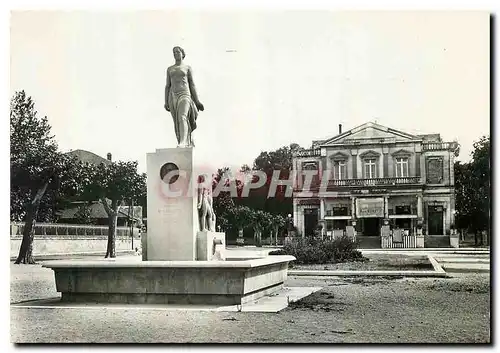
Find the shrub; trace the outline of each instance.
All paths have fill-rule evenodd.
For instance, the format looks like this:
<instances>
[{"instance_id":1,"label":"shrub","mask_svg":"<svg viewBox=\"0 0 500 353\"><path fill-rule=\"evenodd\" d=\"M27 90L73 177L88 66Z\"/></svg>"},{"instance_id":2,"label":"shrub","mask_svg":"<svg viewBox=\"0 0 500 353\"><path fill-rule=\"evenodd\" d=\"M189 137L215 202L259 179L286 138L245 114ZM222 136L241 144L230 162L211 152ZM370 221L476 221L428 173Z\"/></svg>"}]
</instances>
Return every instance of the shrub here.
<instances>
[{"instance_id":1,"label":"shrub","mask_svg":"<svg viewBox=\"0 0 500 353\"><path fill-rule=\"evenodd\" d=\"M269 255L287 255L287 254L283 249L279 249L277 250L276 250L269 252Z\"/></svg>"},{"instance_id":2,"label":"shrub","mask_svg":"<svg viewBox=\"0 0 500 353\"><path fill-rule=\"evenodd\" d=\"M270 252L269 255L291 255L295 257L297 264L316 264L333 263L353 261L364 261L367 259L363 257L361 252L357 250L357 242L346 236L344 236L333 240L322 240L319 238L296 238L284 245L283 249Z\"/></svg>"}]
</instances>

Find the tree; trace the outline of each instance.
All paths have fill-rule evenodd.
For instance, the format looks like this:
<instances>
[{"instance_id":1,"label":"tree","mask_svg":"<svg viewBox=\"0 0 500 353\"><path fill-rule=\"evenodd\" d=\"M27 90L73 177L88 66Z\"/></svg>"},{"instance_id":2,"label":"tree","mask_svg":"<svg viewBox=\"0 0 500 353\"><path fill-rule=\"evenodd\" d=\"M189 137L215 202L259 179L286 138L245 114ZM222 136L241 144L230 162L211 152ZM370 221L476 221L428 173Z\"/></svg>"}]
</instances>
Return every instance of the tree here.
<instances>
[{"instance_id":1,"label":"tree","mask_svg":"<svg viewBox=\"0 0 500 353\"><path fill-rule=\"evenodd\" d=\"M243 164L241 168L240 167L240 172L242 173L246 173L251 171L250 165L249 167L247 164Z\"/></svg>"},{"instance_id":2,"label":"tree","mask_svg":"<svg viewBox=\"0 0 500 353\"><path fill-rule=\"evenodd\" d=\"M40 118L37 114L34 103L31 97L27 97L24 91L15 93L11 100L10 109L10 152L11 174L11 220L23 220L26 216L27 208L27 204L32 201L37 192L45 183L47 176L46 170L53 165L51 162L57 152L57 145L51 133L51 128L46 117ZM43 176L39 177L41 171Z\"/></svg>"},{"instance_id":3,"label":"tree","mask_svg":"<svg viewBox=\"0 0 500 353\"><path fill-rule=\"evenodd\" d=\"M249 215L249 226L253 227L254 233L254 239L255 245L259 247L263 245L261 243L262 237L262 231L267 228L268 218L266 213L260 210L254 210L248 209L250 210Z\"/></svg>"},{"instance_id":4,"label":"tree","mask_svg":"<svg viewBox=\"0 0 500 353\"><path fill-rule=\"evenodd\" d=\"M272 220L271 244L272 246L273 240L272 242L273 236L272 236L274 232L274 245L278 245L278 237L279 229L283 229L284 228L286 224L286 220L283 216L279 215L273 215Z\"/></svg>"},{"instance_id":5,"label":"tree","mask_svg":"<svg viewBox=\"0 0 500 353\"><path fill-rule=\"evenodd\" d=\"M219 169L214 184L214 189L219 182L224 182L226 186L232 181L236 182L238 197L232 198L228 192L222 192L214 198L214 210L217 216L217 222L222 225L224 229L237 229L241 235L243 228L253 225L257 243L259 235L264 230L273 229L277 237L276 226L267 225L264 229L256 221L261 220L267 224L273 222L268 218L280 216L284 223L283 216L292 212L293 205L292 198L285 195L285 186L278 186L276 195L269 199L268 195L274 171L280 171L280 179L289 179L293 166L293 154L297 151L304 149L294 142L288 146L282 147L275 151L262 151L255 160L252 169L245 163L240 169L240 173L245 174L244 180L234 179L229 168ZM257 179L256 175L251 179L251 170L265 171L267 178L265 184L258 188L250 189L248 197L242 197L242 191L245 183L250 182L255 183ZM278 229L281 221L276 221ZM263 213L257 213L253 211L263 211Z\"/></svg>"},{"instance_id":6,"label":"tree","mask_svg":"<svg viewBox=\"0 0 500 353\"><path fill-rule=\"evenodd\" d=\"M476 221L478 230L490 230L490 197L491 193L490 164L490 140L489 136L484 136L478 141L473 144L474 149L472 153L472 161L471 163L472 175L475 187L475 196L477 215Z\"/></svg>"},{"instance_id":7,"label":"tree","mask_svg":"<svg viewBox=\"0 0 500 353\"><path fill-rule=\"evenodd\" d=\"M140 196L139 196L137 205L142 207L142 218L146 218L147 216L147 188L146 183L147 177L146 173L142 173L140 178L144 181L142 185L143 189L140 193Z\"/></svg>"},{"instance_id":8,"label":"tree","mask_svg":"<svg viewBox=\"0 0 500 353\"><path fill-rule=\"evenodd\" d=\"M471 154L472 160L468 163L455 162L455 174L456 210L456 219L457 227L462 229L466 228L475 233L482 230L490 230L490 195L491 191L490 170L490 138L484 135L480 140L474 143L474 149Z\"/></svg>"},{"instance_id":9,"label":"tree","mask_svg":"<svg viewBox=\"0 0 500 353\"><path fill-rule=\"evenodd\" d=\"M293 206L293 202L291 197L286 197L286 186L277 186L276 195L272 195L272 197L268 198L269 189L274 171L280 171L279 178L282 180L289 179L293 166L293 154L298 151L304 149L295 143L293 143L288 146L284 146L274 151L269 152L265 151L261 152L254 161L253 170L265 171L267 178L266 183L262 187L250 190L249 197L243 200L238 200L239 204L247 206L254 209L258 209L269 212L273 214L279 214L284 215L292 212Z\"/></svg>"},{"instance_id":10,"label":"tree","mask_svg":"<svg viewBox=\"0 0 500 353\"><path fill-rule=\"evenodd\" d=\"M299 144L293 143L288 146L284 146L280 148L275 151L267 152L265 151L260 153L260 155L255 159L253 169L265 171L267 175L272 175L274 170L279 170L287 176L290 171L292 170L293 154L298 151L303 150L303 149Z\"/></svg>"},{"instance_id":11,"label":"tree","mask_svg":"<svg viewBox=\"0 0 500 353\"><path fill-rule=\"evenodd\" d=\"M213 199L213 207L216 218L217 225L220 226L222 230L228 229L230 225L230 221L231 213L235 206L235 204L229 192L225 191L220 191ZM227 166L223 168L219 169L212 183L212 188L214 191L221 182L224 186L228 186L230 181L226 176L230 170Z\"/></svg>"},{"instance_id":12,"label":"tree","mask_svg":"<svg viewBox=\"0 0 500 353\"><path fill-rule=\"evenodd\" d=\"M473 202L474 193L472 180L471 163L466 163L464 164L459 161L454 163L455 183L456 205L455 223L457 228L466 229L470 227L473 222L472 219L474 206Z\"/></svg>"},{"instance_id":13,"label":"tree","mask_svg":"<svg viewBox=\"0 0 500 353\"><path fill-rule=\"evenodd\" d=\"M57 205L57 199L63 194L69 196L78 194L82 188L83 176L79 174L80 167L76 159L59 153L56 143L46 116L41 118L36 113L34 101L23 91L15 93L11 100L10 109L10 139L11 145L10 156L11 178L11 220L24 220L23 240L15 263L35 263L32 253L35 224L39 215L40 205L44 205L44 214L53 214Z\"/></svg>"},{"instance_id":14,"label":"tree","mask_svg":"<svg viewBox=\"0 0 500 353\"><path fill-rule=\"evenodd\" d=\"M90 170L93 175L92 182L86 189L85 196L86 200L99 200L102 204L108 216L108 237L107 248L105 258L111 257L112 258L116 257L115 245L116 243L116 231L119 207L125 204L125 202L136 203L143 197L146 191L146 182L144 174L138 174L137 169L137 162L126 162L120 161L111 163L107 165L103 163L97 166L87 165Z\"/></svg>"},{"instance_id":15,"label":"tree","mask_svg":"<svg viewBox=\"0 0 500 353\"><path fill-rule=\"evenodd\" d=\"M231 228L238 230L239 236L242 237L244 228L252 225L253 210L245 206L236 206L230 210L229 224Z\"/></svg>"}]
</instances>

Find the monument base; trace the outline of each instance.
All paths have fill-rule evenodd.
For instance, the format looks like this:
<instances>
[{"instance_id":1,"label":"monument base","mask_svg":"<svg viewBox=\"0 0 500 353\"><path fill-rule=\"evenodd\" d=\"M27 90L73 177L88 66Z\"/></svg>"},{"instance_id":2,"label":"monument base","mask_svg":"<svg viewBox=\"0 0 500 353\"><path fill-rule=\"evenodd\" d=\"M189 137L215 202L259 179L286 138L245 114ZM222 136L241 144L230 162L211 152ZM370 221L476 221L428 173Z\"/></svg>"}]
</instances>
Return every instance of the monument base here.
<instances>
[{"instance_id":1,"label":"monument base","mask_svg":"<svg viewBox=\"0 0 500 353\"><path fill-rule=\"evenodd\" d=\"M196 257L196 234L199 228L198 222L197 197L194 193L196 177L195 166L195 152L193 148L168 148L164 149L157 149L155 153L147 153L147 206L148 212L146 260L169 261L194 261Z\"/></svg>"},{"instance_id":2,"label":"monument base","mask_svg":"<svg viewBox=\"0 0 500 353\"><path fill-rule=\"evenodd\" d=\"M234 305L257 299L281 289L287 277L288 262L295 260L294 256L280 255L258 259L238 261L145 261L141 262L109 261L54 261L46 263L42 266L54 270L57 291L62 293L62 301L73 302L126 303L207 304Z\"/></svg>"}]
</instances>

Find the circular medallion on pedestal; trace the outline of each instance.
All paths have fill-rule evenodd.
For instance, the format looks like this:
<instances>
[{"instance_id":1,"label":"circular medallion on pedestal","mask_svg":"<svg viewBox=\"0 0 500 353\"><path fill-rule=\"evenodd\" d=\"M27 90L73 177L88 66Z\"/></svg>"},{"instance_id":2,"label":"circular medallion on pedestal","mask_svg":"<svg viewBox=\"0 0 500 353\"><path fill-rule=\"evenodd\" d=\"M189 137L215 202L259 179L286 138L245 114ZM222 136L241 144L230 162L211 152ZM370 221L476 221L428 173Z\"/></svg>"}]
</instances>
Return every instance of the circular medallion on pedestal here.
<instances>
[{"instance_id":1,"label":"circular medallion on pedestal","mask_svg":"<svg viewBox=\"0 0 500 353\"><path fill-rule=\"evenodd\" d=\"M161 180L167 184L172 184L176 182L178 180L179 176L178 172L179 170L178 166L174 163L168 162L163 165L160 170L160 176ZM170 173L171 173L169 177L166 176ZM173 173L173 172L177 172L178 173Z\"/></svg>"}]
</instances>

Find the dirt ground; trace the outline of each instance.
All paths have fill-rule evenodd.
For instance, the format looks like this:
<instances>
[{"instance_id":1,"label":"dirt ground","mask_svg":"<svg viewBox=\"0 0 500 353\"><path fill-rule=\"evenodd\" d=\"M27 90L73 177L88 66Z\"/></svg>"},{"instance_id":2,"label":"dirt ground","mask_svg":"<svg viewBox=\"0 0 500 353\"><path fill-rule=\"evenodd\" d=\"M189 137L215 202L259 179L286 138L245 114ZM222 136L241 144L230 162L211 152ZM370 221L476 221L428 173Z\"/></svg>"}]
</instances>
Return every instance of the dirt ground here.
<instances>
[{"instance_id":1,"label":"dirt ground","mask_svg":"<svg viewBox=\"0 0 500 353\"><path fill-rule=\"evenodd\" d=\"M133 343L486 343L490 341L490 297L489 274L478 274L445 279L415 278L390 279L386 278L338 278L288 277L287 286L318 286L324 288L276 314L268 313L181 311L171 311L147 309L114 309L104 306L98 309L80 308L76 309L62 308L11 308L11 341L21 343L43 342L48 343L66 342ZM44 298L57 296L51 270L43 269L38 265L11 265L11 303L29 299Z\"/></svg>"},{"instance_id":2,"label":"dirt ground","mask_svg":"<svg viewBox=\"0 0 500 353\"><path fill-rule=\"evenodd\" d=\"M365 261L357 261L341 263L327 264L294 264L290 267L297 270L360 270L364 271L383 270L434 270L432 265L426 256L413 256L397 254L371 254L364 256L369 260Z\"/></svg>"}]
</instances>

